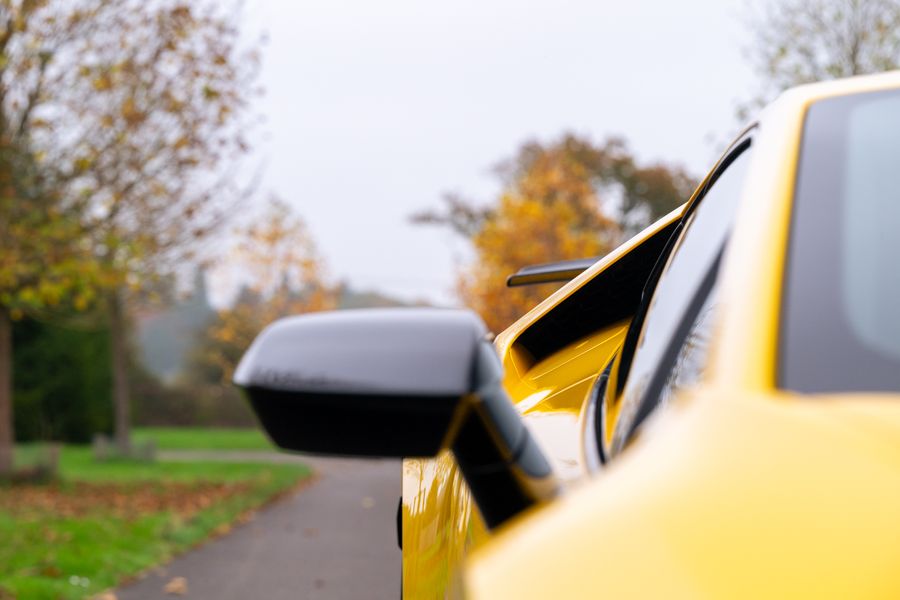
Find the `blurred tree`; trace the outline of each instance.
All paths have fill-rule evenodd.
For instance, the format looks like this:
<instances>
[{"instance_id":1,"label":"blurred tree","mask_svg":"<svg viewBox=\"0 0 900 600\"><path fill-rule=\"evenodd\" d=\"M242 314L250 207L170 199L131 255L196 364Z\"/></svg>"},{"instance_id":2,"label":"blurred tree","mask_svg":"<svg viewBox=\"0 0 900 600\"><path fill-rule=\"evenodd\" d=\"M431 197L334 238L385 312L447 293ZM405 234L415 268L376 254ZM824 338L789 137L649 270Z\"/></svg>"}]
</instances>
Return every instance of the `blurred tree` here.
<instances>
[{"instance_id":1,"label":"blurred tree","mask_svg":"<svg viewBox=\"0 0 900 600\"><path fill-rule=\"evenodd\" d=\"M4 105L0 101L0 478L11 473L14 436L13 397L13 351L14 345L13 322L21 319L26 313L61 309L65 305L84 310L93 299L98 272L89 247L80 242L84 231L72 207L63 203L53 188L49 188L37 171L27 140L2 130ZM0 96L3 90L0 74Z\"/></svg>"},{"instance_id":2,"label":"blurred tree","mask_svg":"<svg viewBox=\"0 0 900 600\"><path fill-rule=\"evenodd\" d=\"M612 137L600 144L573 134L565 134L559 139L548 144L529 142L523 145L512 159L501 163L493 169L506 190L524 186L519 195L534 196L525 177L532 172L554 172L549 179L557 178L558 189L549 191L543 201L575 201L576 214L589 216L598 206L618 224L625 235L636 233L687 200L696 186L697 180L680 167L659 162L641 166L622 138ZM452 192L443 196L444 210L428 210L415 213L410 219L415 223L445 226L465 238L472 239L496 213L496 207L475 202ZM580 198L566 198L566 177L594 188L595 195L591 201Z\"/></svg>"},{"instance_id":3,"label":"blurred tree","mask_svg":"<svg viewBox=\"0 0 900 600\"><path fill-rule=\"evenodd\" d=\"M501 331L547 296L558 285L552 284L506 288L506 277L524 265L566 259L599 256L612 249L619 230L616 225L597 210L592 215L580 214L573 205L565 202L544 202L523 196L503 195L493 216L472 239L476 257L472 264L458 278L457 290L464 303L482 316L490 329L495 332ZM583 220L586 215L590 217L587 226Z\"/></svg>"},{"instance_id":4,"label":"blurred tree","mask_svg":"<svg viewBox=\"0 0 900 600\"><path fill-rule=\"evenodd\" d=\"M126 290L138 288L153 276L176 268L221 224L242 192L234 185L235 163L247 148L242 114L253 92L252 79L256 70L255 50L241 50L238 25L241 13L223 11L219 2L117 0L121 5L85 47L95 58L67 78L69 107L81 130L70 175L91 194L91 230L101 264L109 274L106 304L110 331L116 443L122 452L128 450L130 425L127 350Z\"/></svg>"},{"instance_id":5,"label":"blurred tree","mask_svg":"<svg viewBox=\"0 0 900 600\"><path fill-rule=\"evenodd\" d=\"M512 160L500 164L496 170L507 187L525 186L521 188L522 195L549 200L557 199L572 202L581 216L591 215L599 202L603 211L616 221L625 234L635 233L687 200L697 182L680 167L658 163L640 165L624 140L618 137L610 137L600 144L593 143L590 139L567 133L556 141L546 145L535 142L525 143ZM598 194L591 199L579 193L566 199L566 179L581 182L594 188ZM548 172L549 180L555 182L555 189L529 189L530 173Z\"/></svg>"},{"instance_id":6,"label":"blurred tree","mask_svg":"<svg viewBox=\"0 0 900 600\"><path fill-rule=\"evenodd\" d=\"M607 149L615 158L611 169L605 179L605 190L619 199L619 206L612 213L627 236L636 233L688 200L699 182L698 180L681 167L660 162L641 165L631 153L623 141L619 139L614 139L607 142Z\"/></svg>"},{"instance_id":7,"label":"blurred tree","mask_svg":"<svg viewBox=\"0 0 900 600\"><path fill-rule=\"evenodd\" d=\"M80 219L82 204L66 198L59 183L43 166L46 145L37 139L36 130L50 124L40 113L42 105L47 104L45 84L56 52L66 52L72 39L81 34L80 24L37 22L44 3L3 0L0 4L0 477L12 470L13 428L13 320L21 319L25 312L56 307L69 300L78 308L85 308L93 298L96 272L89 247L80 242L85 231ZM35 35L35 26L41 31Z\"/></svg>"},{"instance_id":8,"label":"blurred tree","mask_svg":"<svg viewBox=\"0 0 900 600\"><path fill-rule=\"evenodd\" d=\"M444 225L472 242L475 260L458 278L458 293L463 301L482 315L493 331L500 331L548 295L553 285L531 286L509 289L505 284L508 275L529 264L604 255L616 246L624 236L639 230L688 199L694 187L694 180L681 169L659 163L647 166L639 165L622 139L612 138L598 145L582 137L568 134L549 144L534 142L523 145L514 158L501 164L495 169L503 184L503 191L496 205L480 205L455 195L446 195L444 211L425 211L411 216L414 223Z\"/></svg>"},{"instance_id":9,"label":"blurred tree","mask_svg":"<svg viewBox=\"0 0 900 600\"><path fill-rule=\"evenodd\" d=\"M222 219L235 195L233 163L245 149L243 111L254 88L249 84L255 72L255 49L239 45L239 12L212 0L0 0L0 186L4 186L1 230L4 256L0 322L0 471L4 470L11 441L8 392L11 384L8 318L27 308L58 299L70 285L75 306L85 306L91 299L82 271L93 271L102 287L109 327L117 444L127 451L129 435L125 290L138 288L150 277L174 268ZM90 253L90 260L59 251L61 266L42 258L49 244Z\"/></svg>"},{"instance_id":10,"label":"blurred tree","mask_svg":"<svg viewBox=\"0 0 900 600\"><path fill-rule=\"evenodd\" d=\"M322 261L303 220L284 202L273 198L259 218L236 231L237 240L230 265L242 273L245 283L231 307L220 311L196 348L188 373L204 382L218 384L229 384L233 371L244 352L262 328L281 317L334 308L337 302L338 290L325 282Z\"/></svg>"},{"instance_id":11,"label":"blurred tree","mask_svg":"<svg viewBox=\"0 0 900 600\"><path fill-rule=\"evenodd\" d=\"M753 33L753 41L747 53L761 81L761 89L753 101L740 109L740 116L745 119L750 111L761 107L787 88L805 83L897 69L900 64L900 0L774 0L763 3L761 13L748 15L747 21Z\"/></svg>"}]
</instances>

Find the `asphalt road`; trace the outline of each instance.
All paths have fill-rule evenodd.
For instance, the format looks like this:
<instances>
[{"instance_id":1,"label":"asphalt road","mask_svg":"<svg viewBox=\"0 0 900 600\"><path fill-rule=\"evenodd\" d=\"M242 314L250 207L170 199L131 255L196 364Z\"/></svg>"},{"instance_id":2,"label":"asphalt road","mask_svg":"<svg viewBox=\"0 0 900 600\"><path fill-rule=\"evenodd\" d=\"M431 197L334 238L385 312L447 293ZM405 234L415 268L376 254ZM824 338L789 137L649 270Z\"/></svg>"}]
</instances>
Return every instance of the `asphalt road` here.
<instances>
[{"instance_id":1,"label":"asphalt road","mask_svg":"<svg viewBox=\"0 0 900 600\"><path fill-rule=\"evenodd\" d=\"M252 521L236 528L227 535L180 556L167 565L149 573L142 579L116 591L118 600L171 600L176 597L165 592L165 588L174 578L183 577L187 588L183 598L219 600L244 600L258 598L267 600L394 599L400 596L401 555L396 543L395 520L400 488L401 467L399 461L365 461L338 459L303 459L318 471L318 480L311 485L259 512Z\"/></svg>"}]
</instances>

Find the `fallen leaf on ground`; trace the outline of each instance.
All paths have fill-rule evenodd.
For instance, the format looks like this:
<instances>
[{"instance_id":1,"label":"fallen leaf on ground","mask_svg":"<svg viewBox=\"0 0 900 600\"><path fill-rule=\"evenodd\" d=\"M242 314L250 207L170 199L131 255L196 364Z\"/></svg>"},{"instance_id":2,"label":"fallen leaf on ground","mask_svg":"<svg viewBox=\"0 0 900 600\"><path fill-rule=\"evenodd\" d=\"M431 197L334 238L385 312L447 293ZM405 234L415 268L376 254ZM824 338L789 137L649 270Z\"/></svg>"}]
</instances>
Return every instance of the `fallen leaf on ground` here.
<instances>
[{"instance_id":1,"label":"fallen leaf on ground","mask_svg":"<svg viewBox=\"0 0 900 600\"><path fill-rule=\"evenodd\" d=\"M217 483L209 482L168 482L158 485L151 485L131 483L98 483L76 482L71 484L27 485L0 487L0 510L16 516L37 518L47 513L66 518L77 517L99 513L119 517L131 517L158 512L170 512L181 517L189 517L214 504L244 491L250 487L250 482ZM55 538L59 535L50 530L45 534L51 543L67 540Z\"/></svg>"},{"instance_id":2,"label":"fallen leaf on ground","mask_svg":"<svg viewBox=\"0 0 900 600\"><path fill-rule=\"evenodd\" d=\"M51 564L42 566L40 570L40 574L44 577L53 578L57 578L62 576L62 571L58 566Z\"/></svg>"},{"instance_id":3,"label":"fallen leaf on ground","mask_svg":"<svg viewBox=\"0 0 900 600\"><path fill-rule=\"evenodd\" d=\"M183 577L175 577L164 586L164 592L171 595L185 595L187 592L187 580Z\"/></svg>"}]
</instances>

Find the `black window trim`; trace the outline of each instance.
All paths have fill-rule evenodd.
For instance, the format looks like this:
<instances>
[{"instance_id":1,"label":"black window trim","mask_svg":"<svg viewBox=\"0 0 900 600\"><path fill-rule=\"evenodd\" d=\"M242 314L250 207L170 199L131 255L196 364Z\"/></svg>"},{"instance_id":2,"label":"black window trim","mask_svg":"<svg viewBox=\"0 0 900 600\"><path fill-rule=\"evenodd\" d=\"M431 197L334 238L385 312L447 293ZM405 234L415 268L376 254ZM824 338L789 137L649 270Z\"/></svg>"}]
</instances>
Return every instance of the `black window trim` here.
<instances>
[{"instance_id":1,"label":"black window trim","mask_svg":"<svg viewBox=\"0 0 900 600\"><path fill-rule=\"evenodd\" d=\"M643 423L653 412L658 405L664 387L680 350L688 336L703 306L713 289L716 283L721 262L728 241L720 248L715 259L704 275L687 308L681 317L674 333L670 338L663 354L653 373L640 401L638 410L629 428L626 439L630 439Z\"/></svg>"},{"instance_id":2,"label":"black window trim","mask_svg":"<svg viewBox=\"0 0 900 600\"><path fill-rule=\"evenodd\" d=\"M606 393L610 375L614 366L618 352L609 361L592 386L587 407L586 421L587 425L584 437L585 452L588 466L591 471L598 471L599 467L608 463L609 459L604 442L606 399Z\"/></svg>"},{"instance_id":3,"label":"black window trim","mask_svg":"<svg viewBox=\"0 0 900 600\"><path fill-rule=\"evenodd\" d=\"M630 324L623 343L617 377L615 393L618 395L622 393L629 374L632 361L636 352L637 344L649 307L654 292L674 246L691 216L724 171L742 154L751 146L755 125L750 128L732 145L732 149L719 165L716 170L708 180L694 202L688 206L678 225L673 232L649 276L642 295L641 302Z\"/></svg>"},{"instance_id":4,"label":"black window trim","mask_svg":"<svg viewBox=\"0 0 900 600\"><path fill-rule=\"evenodd\" d=\"M694 202L689 205L659 258L646 283L641 302L630 324L623 343L618 369L615 396L623 393L637 349L637 343L644 326L653 294L676 243L696 209L719 178L751 145L757 124L753 124L745 130L731 146L728 152L704 185ZM716 281L723 254L728 242L728 238L719 250L717 256L704 275L687 308L679 320L675 333L668 342L661 360L654 370L649 383L641 398L634 418L629 425L625 440L630 439L658 404L657 399L668 375L671 365L701 308ZM616 453L615 449L610 449L612 454ZM601 438L599 446L603 443Z\"/></svg>"}]
</instances>

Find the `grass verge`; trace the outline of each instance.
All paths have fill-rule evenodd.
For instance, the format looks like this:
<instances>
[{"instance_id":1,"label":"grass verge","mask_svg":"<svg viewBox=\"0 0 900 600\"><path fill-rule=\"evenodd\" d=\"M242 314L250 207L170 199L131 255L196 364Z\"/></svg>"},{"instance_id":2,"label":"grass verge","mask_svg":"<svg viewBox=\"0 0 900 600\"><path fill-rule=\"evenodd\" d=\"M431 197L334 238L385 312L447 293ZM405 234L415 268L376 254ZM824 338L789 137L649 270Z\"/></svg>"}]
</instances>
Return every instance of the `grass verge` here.
<instances>
[{"instance_id":1,"label":"grass verge","mask_svg":"<svg viewBox=\"0 0 900 600\"><path fill-rule=\"evenodd\" d=\"M160 428L151 427L134 429L133 440L138 443L154 440L160 450L256 450L275 451L275 447L260 429L194 428L189 427L179 428L172 427Z\"/></svg>"},{"instance_id":2,"label":"grass verge","mask_svg":"<svg viewBox=\"0 0 900 600\"><path fill-rule=\"evenodd\" d=\"M123 460L95 463L88 448L65 447L60 455L60 482L43 486L0 486L0 595L0 599L74 599L92 596L169 559L217 533L223 533L244 514L297 484L311 473L305 466L292 464L150 463ZM25 458L36 449L24 446L19 454ZM85 496L93 495L93 500L85 502Z\"/></svg>"}]
</instances>

